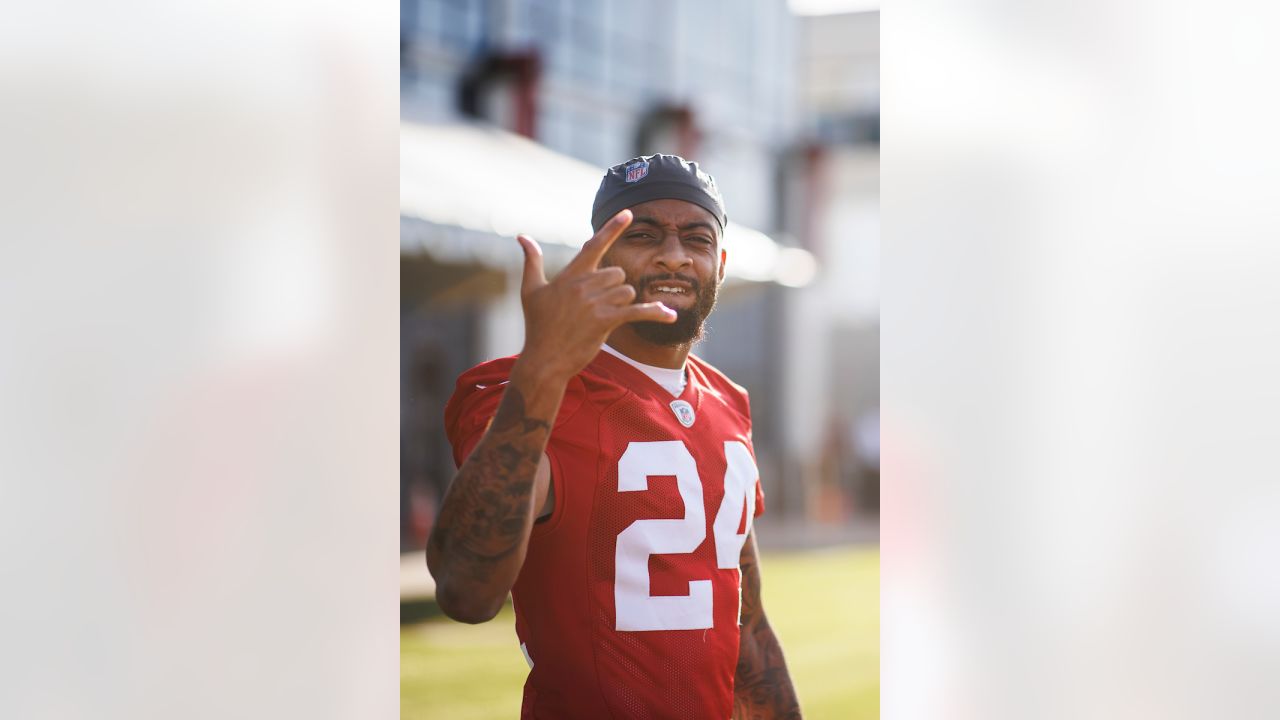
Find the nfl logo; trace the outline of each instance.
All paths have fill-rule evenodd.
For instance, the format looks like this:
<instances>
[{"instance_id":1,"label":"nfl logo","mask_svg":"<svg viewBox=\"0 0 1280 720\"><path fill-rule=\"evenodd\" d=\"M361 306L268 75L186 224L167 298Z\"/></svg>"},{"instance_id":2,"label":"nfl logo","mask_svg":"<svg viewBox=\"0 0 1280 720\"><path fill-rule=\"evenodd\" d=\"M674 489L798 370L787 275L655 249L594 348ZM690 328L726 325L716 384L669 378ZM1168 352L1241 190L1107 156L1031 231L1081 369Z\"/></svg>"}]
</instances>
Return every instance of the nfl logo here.
<instances>
[{"instance_id":1,"label":"nfl logo","mask_svg":"<svg viewBox=\"0 0 1280 720\"><path fill-rule=\"evenodd\" d=\"M684 427L689 428L695 423L695 416L693 408L688 402L681 400L676 400L670 403L670 406L678 420Z\"/></svg>"},{"instance_id":2,"label":"nfl logo","mask_svg":"<svg viewBox=\"0 0 1280 720\"><path fill-rule=\"evenodd\" d=\"M643 179L648 175L649 165L647 161L642 160L637 162L629 164L625 167L625 183L631 183L636 182Z\"/></svg>"}]
</instances>

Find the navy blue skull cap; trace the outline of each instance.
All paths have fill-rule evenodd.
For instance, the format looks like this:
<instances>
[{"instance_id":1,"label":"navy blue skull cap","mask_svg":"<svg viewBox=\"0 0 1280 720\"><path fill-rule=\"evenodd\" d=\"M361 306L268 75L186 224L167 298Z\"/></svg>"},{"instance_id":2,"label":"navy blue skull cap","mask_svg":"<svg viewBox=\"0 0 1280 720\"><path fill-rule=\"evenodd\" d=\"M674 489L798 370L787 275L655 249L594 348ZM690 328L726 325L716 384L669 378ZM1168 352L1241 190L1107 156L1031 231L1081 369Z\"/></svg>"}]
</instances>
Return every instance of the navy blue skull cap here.
<instances>
[{"instance_id":1,"label":"navy blue skull cap","mask_svg":"<svg viewBox=\"0 0 1280 720\"><path fill-rule=\"evenodd\" d=\"M598 231L609 219L622 210L649 201L663 199L678 199L696 204L707 210L715 217L723 233L727 220L723 200L712 176L700 169L697 163L688 161L676 155L655 154L637 157L613 166L606 171L595 197L591 218L593 230Z\"/></svg>"}]
</instances>

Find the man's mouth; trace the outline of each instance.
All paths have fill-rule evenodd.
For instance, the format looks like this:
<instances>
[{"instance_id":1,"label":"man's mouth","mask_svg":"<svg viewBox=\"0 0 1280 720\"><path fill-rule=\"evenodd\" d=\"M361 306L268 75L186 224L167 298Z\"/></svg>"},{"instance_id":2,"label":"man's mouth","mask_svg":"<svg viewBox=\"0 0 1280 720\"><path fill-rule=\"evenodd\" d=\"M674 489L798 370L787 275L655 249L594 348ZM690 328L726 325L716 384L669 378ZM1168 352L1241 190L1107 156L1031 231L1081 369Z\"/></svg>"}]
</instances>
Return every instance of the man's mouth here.
<instances>
[{"instance_id":1,"label":"man's mouth","mask_svg":"<svg viewBox=\"0 0 1280 720\"><path fill-rule=\"evenodd\" d=\"M650 291L657 294L684 295L690 294L690 290L686 287L680 285L660 284L650 285Z\"/></svg>"},{"instance_id":2,"label":"man's mouth","mask_svg":"<svg viewBox=\"0 0 1280 720\"><path fill-rule=\"evenodd\" d=\"M673 299L683 297L693 298L696 294L696 285L691 280L678 276L649 278L643 285L647 293L653 296L666 299Z\"/></svg>"}]
</instances>

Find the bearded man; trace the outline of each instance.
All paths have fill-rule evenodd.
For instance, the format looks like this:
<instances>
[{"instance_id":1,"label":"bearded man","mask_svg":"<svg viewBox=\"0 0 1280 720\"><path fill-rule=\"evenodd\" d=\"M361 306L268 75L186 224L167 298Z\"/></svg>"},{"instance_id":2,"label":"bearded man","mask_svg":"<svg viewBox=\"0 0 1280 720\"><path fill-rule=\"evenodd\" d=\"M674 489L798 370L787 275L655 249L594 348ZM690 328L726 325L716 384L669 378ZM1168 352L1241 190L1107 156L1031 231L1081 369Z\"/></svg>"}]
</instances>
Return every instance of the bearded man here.
<instances>
[{"instance_id":1,"label":"bearded man","mask_svg":"<svg viewBox=\"0 0 1280 720\"><path fill-rule=\"evenodd\" d=\"M488 362L463 373L446 408L446 426L460 469L443 502L428 545L428 564L437 584L437 602L448 617L470 624L489 621L511 593L521 648L531 669L524 689L522 718L586 719L617 718L801 718L798 702L781 650L761 605L759 567L752 524L765 507L753 454L748 393L691 352L715 303L728 255L722 243L727 217L715 181L695 164L673 155L650 155L608 169L591 210L594 235L555 280L546 280L539 245L526 235L517 237L525 256L521 294L527 333L520 355Z\"/></svg>"}]
</instances>

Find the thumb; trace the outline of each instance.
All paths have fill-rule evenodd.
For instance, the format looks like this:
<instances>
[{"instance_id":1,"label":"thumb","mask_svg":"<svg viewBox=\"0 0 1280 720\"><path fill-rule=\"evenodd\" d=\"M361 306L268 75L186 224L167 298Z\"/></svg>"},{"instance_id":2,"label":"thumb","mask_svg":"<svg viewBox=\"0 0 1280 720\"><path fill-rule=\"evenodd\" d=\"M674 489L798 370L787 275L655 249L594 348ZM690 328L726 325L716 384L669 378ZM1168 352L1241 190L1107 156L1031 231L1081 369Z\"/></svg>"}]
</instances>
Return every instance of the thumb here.
<instances>
[{"instance_id":1,"label":"thumb","mask_svg":"<svg viewBox=\"0 0 1280 720\"><path fill-rule=\"evenodd\" d=\"M522 282L522 293L537 289L547 284L543 267L543 255L540 247L537 242L527 235L518 235L517 239L524 253L524 262Z\"/></svg>"}]
</instances>

